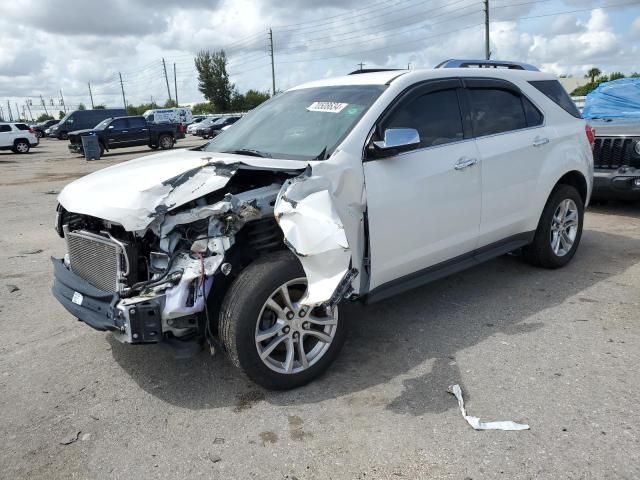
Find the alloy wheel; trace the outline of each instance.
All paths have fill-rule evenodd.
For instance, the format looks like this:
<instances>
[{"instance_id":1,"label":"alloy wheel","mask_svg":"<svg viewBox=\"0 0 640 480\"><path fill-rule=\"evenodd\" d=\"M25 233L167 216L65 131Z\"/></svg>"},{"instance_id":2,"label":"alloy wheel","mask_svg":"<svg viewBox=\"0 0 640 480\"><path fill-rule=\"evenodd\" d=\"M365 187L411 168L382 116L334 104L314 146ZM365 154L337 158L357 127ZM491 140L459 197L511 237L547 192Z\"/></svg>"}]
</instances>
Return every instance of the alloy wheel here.
<instances>
[{"instance_id":1,"label":"alloy wheel","mask_svg":"<svg viewBox=\"0 0 640 480\"><path fill-rule=\"evenodd\" d=\"M577 236L579 224L579 213L575 202L570 199L564 199L557 207L552 218L550 237L551 246L555 255L562 257L566 255L571 251Z\"/></svg>"},{"instance_id":2,"label":"alloy wheel","mask_svg":"<svg viewBox=\"0 0 640 480\"><path fill-rule=\"evenodd\" d=\"M272 370L282 374L293 374L303 372L315 364L327 353L337 331L338 317L337 307L330 312L318 307L310 310L300 304L307 288L306 278L297 278L282 285L272 293L264 304L257 319L255 331L255 343L259 356L265 365Z\"/></svg>"}]
</instances>

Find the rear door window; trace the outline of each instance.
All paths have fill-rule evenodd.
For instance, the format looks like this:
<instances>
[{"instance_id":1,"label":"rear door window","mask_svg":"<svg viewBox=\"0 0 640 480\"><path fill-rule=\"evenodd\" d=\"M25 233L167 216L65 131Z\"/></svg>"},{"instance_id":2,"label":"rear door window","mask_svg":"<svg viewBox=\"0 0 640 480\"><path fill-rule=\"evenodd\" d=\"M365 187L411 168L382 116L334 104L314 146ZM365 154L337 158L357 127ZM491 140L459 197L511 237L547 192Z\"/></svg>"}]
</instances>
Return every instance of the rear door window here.
<instances>
[{"instance_id":1,"label":"rear door window","mask_svg":"<svg viewBox=\"0 0 640 480\"><path fill-rule=\"evenodd\" d=\"M2 124L4 125L0 125L0 132L10 132L12 130L10 125Z\"/></svg>"},{"instance_id":2,"label":"rear door window","mask_svg":"<svg viewBox=\"0 0 640 480\"><path fill-rule=\"evenodd\" d=\"M523 96L522 98L528 128L542 125L544 121L544 116L536 106L527 98Z\"/></svg>"},{"instance_id":3,"label":"rear door window","mask_svg":"<svg viewBox=\"0 0 640 480\"><path fill-rule=\"evenodd\" d=\"M427 93L416 98L412 98L407 101L396 110L384 125L384 129L395 128L412 128L418 131L420 138L420 148L424 148L458 141L464 138L462 119L456 89L447 89Z\"/></svg>"},{"instance_id":4,"label":"rear door window","mask_svg":"<svg viewBox=\"0 0 640 480\"><path fill-rule=\"evenodd\" d=\"M468 88L471 104L472 118L475 137L498 134L528 127L521 96L511 90L495 88Z\"/></svg>"},{"instance_id":5,"label":"rear door window","mask_svg":"<svg viewBox=\"0 0 640 480\"><path fill-rule=\"evenodd\" d=\"M112 126L114 131L118 131L127 129L127 120L125 119L118 119L111 122L110 127Z\"/></svg>"},{"instance_id":6,"label":"rear door window","mask_svg":"<svg viewBox=\"0 0 640 480\"><path fill-rule=\"evenodd\" d=\"M580 112L567 92L557 80L541 80L539 81L530 81L529 83L563 109L576 118L582 118Z\"/></svg>"},{"instance_id":7,"label":"rear door window","mask_svg":"<svg viewBox=\"0 0 640 480\"><path fill-rule=\"evenodd\" d=\"M129 123L129 128L136 129L144 128L146 127L146 123L144 119L139 117L134 117L136 118L132 118L128 119Z\"/></svg>"}]
</instances>

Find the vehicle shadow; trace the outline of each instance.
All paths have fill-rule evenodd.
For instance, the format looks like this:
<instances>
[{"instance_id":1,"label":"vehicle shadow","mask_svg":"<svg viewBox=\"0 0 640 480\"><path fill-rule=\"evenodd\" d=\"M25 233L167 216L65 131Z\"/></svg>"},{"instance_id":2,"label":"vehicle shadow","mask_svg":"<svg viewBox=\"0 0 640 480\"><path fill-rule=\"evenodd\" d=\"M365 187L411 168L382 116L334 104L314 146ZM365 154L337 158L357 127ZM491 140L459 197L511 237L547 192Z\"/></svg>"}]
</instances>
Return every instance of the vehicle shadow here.
<instances>
[{"instance_id":1,"label":"vehicle shadow","mask_svg":"<svg viewBox=\"0 0 640 480\"><path fill-rule=\"evenodd\" d=\"M517 256L504 256L472 269L373 305L349 304L342 309L340 317L349 317L350 335L340 356L324 376L304 387L288 392L268 392L250 382L222 355L211 356L204 352L189 360L179 361L158 348L138 348L120 344L111 337L112 355L125 372L147 392L171 404L190 409L232 407L236 413L262 400L275 405L289 405L311 403L347 395L405 376L402 393L390 402L385 402L387 408L395 412L416 415L457 408L445 390L450 384L461 383L461 373L455 360L457 352L471 347L496 334L518 336L544 327L544 321L526 321L534 315L564 302L574 295L626 270L640 260L640 240L596 231L585 231L580 249L573 262L563 269L552 271L531 267Z\"/></svg>"}]
</instances>

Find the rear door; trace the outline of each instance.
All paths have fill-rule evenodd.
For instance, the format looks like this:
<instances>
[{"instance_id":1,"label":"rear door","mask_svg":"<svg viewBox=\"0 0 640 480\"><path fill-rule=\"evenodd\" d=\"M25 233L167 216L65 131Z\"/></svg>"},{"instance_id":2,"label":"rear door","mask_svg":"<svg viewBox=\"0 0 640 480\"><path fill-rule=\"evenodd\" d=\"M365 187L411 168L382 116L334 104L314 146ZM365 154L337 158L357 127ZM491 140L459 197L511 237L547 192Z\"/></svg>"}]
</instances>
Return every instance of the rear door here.
<instances>
[{"instance_id":1,"label":"rear door","mask_svg":"<svg viewBox=\"0 0 640 480\"><path fill-rule=\"evenodd\" d=\"M130 140L131 145L145 145L149 143L149 130L147 126L147 123L144 118L140 117L133 117L128 119L129 134Z\"/></svg>"},{"instance_id":2,"label":"rear door","mask_svg":"<svg viewBox=\"0 0 640 480\"><path fill-rule=\"evenodd\" d=\"M377 125L373 140L382 138L384 130L390 128L415 128L420 134L420 144L413 150L382 159L365 159L364 170L366 187L371 269L370 282L371 289L458 257L469 256L476 246L481 210L481 178L476 144L471 135L470 126L461 113L460 96L462 92L460 79L448 79L428 82L417 86L403 95Z\"/></svg>"},{"instance_id":3,"label":"rear door","mask_svg":"<svg viewBox=\"0 0 640 480\"><path fill-rule=\"evenodd\" d=\"M545 128L543 114L514 84L501 79L464 79L470 107L474 134L480 155L482 176L482 212L478 247L486 246L526 232L535 204L537 186L546 152L550 147L554 134Z\"/></svg>"},{"instance_id":4,"label":"rear door","mask_svg":"<svg viewBox=\"0 0 640 480\"><path fill-rule=\"evenodd\" d=\"M13 145L12 129L10 124L0 124L0 147L8 147Z\"/></svg>"}]
</instances>

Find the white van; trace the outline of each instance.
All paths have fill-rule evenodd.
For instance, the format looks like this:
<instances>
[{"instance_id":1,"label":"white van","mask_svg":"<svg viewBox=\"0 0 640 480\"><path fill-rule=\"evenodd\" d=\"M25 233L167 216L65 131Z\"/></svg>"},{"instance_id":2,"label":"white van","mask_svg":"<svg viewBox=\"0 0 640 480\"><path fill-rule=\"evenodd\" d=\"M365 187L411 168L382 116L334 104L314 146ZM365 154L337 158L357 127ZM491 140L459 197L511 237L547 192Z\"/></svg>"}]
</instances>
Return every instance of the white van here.
<instances>
[{"instance_id":1,"label":"white van","mask_svg":"<svg viewBox=\"0 0 640 480\"><path fill-rule=\"evenodd\" d=\"M191 109L185 108L168 108L164 109L154 109L145 111L143 115L147 122L154 123L176 123L187 124L192 122L193 116Z\"/></svg>"}]
</instances>

